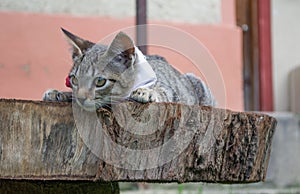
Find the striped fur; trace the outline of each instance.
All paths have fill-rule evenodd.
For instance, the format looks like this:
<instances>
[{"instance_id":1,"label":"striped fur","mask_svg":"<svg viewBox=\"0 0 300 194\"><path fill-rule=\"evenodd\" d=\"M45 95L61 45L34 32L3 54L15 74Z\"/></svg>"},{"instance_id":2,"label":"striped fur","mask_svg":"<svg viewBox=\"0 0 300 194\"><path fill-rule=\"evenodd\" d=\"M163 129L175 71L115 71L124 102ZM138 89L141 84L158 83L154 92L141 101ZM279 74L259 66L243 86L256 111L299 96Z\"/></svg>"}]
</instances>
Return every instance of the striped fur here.
<instances>
[{"instance_id":1,"label":"striped fur","mask_svg":"<svg viewBox=\"0 0 300 194\"><path fill-rule=\"evenodd\" d=\"M135 59L136 61L135 46L131 38L121 32L116 36L112 43L108 46L92 43L76 36L65 30L63 30L72 46L73 51L72 56L74 64L69 74L73 92L73 96L72 94L55 90L49 90L44 94L43 99L49 101L68 101L75 99L80 106L89 111L92 111L100 107L108 106L110 104L118 103L125 100L134 100L145 103L148 102L174 102L187 104L191 105L196 104L214 106L215 102L214 98L210 90L203 81L192 74L182 74L174 68L161 56L146 56L146 60L151 66L157 77L155 84L146 88L139 88L134 91L129 90L133 87L136 75Z\"/></svg>"}]
</instances>

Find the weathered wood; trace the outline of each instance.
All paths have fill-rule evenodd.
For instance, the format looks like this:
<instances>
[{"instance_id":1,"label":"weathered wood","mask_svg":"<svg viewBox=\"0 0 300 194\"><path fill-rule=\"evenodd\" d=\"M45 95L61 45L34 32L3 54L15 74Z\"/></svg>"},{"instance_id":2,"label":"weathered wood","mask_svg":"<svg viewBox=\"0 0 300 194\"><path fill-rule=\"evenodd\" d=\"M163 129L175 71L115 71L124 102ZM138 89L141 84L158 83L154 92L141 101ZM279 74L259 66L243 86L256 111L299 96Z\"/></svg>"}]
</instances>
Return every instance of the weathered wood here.
<instances>
[{"instance_id":1,"label":"weathered wood","mask_svg":"<svg viewBox=\"0 0 300 194\"><path fill-rule=\"evenodd\" d=\"M95 113L86 112L69 103L57 103L15 100L1 100L0 101L0 178L5 179L50 180L81 180L116 181L176 182L199 182L244 183L261 181L265 180L271 146L271 142L277 121L268 115L246 112L238 112L208 107L192 106L170 103L160 103L140 104L129 102L116 105L110 110L102 109Z\"/></svg>"}]
</instances>

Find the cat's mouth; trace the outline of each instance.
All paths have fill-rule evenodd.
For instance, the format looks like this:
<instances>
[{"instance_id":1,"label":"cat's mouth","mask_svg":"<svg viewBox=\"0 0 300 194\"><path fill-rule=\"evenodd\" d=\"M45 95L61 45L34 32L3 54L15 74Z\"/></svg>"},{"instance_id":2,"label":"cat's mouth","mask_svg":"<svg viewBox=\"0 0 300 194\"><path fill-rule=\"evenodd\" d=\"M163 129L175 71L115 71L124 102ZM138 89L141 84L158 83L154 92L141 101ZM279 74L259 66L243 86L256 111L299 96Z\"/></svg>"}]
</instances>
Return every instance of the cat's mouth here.
<instances>
[{"instance_id":1,"label":"cat's mouth","mask_svg":"<svg viewBox=\"0 0 300 194\"><path fill-rule=\"evenodd\" d=\"M91 112L93 112L100 108L101 108L101 105L99 103L98 104L96 100L86 99L82 99L76 98L76 100L77 104L85 110Z\"/></svg>"},{"instance_id":2,"label":"cat's mouth","mask_svg":"<svg viewBox=\"0 0 300 194\"><path fill-rule=\"evenodd\" d=\"M110 101L112 100L96 99L84 99L76 98L76 100L77 104L85 110L90 112L94 112L99 109L105 107L110 107L111 104L114 104Z\"/></svg>"}]
</instances>

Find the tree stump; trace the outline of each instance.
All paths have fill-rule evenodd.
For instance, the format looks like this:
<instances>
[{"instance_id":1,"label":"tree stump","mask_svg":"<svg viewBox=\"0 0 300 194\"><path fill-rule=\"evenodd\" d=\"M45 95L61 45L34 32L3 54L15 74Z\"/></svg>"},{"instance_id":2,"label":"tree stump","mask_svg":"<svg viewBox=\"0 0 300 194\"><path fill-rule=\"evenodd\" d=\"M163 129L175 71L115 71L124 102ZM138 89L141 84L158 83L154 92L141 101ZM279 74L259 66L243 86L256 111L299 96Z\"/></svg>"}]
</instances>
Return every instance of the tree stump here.
<instances>
[{"instance_id":1,"label":"tree stump","mask_svg":"<svg viewBox=\"0 0 300 194\"><path fill-rule=\"evenodd\" d=\"M114 105L109 109L101 109L96 112L86 112L79 108L76 104L2 99L0 103L0 179L91 181L109 182L126 181L161 182L191 182L248 183L261 181L265 180L271 147L271 143L276 124L276 120L268 115L250 112L235 112L228 110L195 105L191 106L172 103L154 103L142 104L130 102L126 102Z\"/></svg>"}]
</instances>

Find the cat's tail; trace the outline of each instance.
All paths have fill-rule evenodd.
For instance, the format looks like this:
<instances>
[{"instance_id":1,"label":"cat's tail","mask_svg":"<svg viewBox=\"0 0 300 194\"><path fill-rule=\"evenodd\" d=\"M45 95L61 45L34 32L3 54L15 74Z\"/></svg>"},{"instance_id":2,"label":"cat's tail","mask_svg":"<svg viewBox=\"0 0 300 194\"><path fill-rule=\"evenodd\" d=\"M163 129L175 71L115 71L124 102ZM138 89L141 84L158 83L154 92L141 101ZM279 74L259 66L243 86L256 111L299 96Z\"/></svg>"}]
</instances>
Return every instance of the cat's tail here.
<instances>
[{"instance_id":1,"label":"cat's tail","mask_svg":"<svg viewBox=\"0 0 300 194\"><path fill-rule=\"evenodd\" d=\"M212 93L205 83L193 74L191 73L187 73L183 75L191 82L191 84L195 91L195 94L198 96L199 100L199 105L210 106L216 106L216 102L214 97L212 94Z\"/></svg>"}]
</instances>

